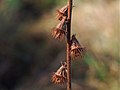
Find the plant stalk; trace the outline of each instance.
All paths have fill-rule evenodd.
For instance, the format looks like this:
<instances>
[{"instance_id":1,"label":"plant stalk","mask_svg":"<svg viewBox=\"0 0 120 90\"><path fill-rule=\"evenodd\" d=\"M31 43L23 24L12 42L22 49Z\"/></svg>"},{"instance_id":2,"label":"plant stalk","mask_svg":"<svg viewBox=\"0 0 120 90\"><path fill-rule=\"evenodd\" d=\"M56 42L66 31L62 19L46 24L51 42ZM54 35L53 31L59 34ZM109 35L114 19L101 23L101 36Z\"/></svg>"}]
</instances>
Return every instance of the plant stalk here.
<instances>
[{"instance_id":1,"label":"plant stalk","mask_svg":"<svg viewBox=\"0 0 120 90\"><path fill-rule=\"evenodd\" d=\"M68 18L67 29L67 54L66 58L67 62L67 90L71 90L71 60L70 51L70 47L71 41L70 43L71 37L71 26L72 12L72 8L73 0L68 0L68 16L67 20Z\"/></svg>"}]
</instances>

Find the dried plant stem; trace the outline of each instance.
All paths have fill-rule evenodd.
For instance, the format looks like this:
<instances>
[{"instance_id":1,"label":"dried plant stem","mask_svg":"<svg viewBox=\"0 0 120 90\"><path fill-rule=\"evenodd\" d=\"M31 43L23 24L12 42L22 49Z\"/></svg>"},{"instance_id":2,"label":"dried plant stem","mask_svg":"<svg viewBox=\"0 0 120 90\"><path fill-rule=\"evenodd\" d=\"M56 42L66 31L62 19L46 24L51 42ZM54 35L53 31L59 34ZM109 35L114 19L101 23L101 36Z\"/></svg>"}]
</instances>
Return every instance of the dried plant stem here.
<instances>
[{"instance_id":1,"label":"dried plant stem","mask_svg":"<svg viewBox=\"0 0 120 90\"><path fill-rule=\"evenodd\" d=\"M70 49L70 44L71 30L71 25L72 11L72 5L73 1L72 0L68 0L68 17L67 30L67 54L66 58L67 62L67 90L71 90L71 62Z\"/></svg>"}]
</instances>

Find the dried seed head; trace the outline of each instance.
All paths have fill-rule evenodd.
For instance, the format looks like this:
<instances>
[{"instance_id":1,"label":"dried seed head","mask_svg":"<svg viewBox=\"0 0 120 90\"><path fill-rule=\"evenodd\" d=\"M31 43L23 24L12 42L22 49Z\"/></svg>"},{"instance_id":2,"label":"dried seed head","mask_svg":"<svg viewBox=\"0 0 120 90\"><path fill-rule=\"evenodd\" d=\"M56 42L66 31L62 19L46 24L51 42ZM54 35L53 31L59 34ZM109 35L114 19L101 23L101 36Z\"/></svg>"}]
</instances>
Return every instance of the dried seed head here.
<instances>
[{"instance_id":1,"label":"dried seed head","mask_svg":"<svg viewBox=\"0 0 120 90\"><path fill-rule=\"evenodd\" d=\"M72 35L71 46L71 57L73 58L80 57L78 56L83 57L85 53L85 48L81 46L77 39L76 39L75 35Z\"/></svg>"},{"instance_id":2,"label":"dried seed head","mask_svg":"<svg viewBox=\"0 0 120 90\"><path fill-rule=\"evenodd\" d=\"M67 29L66 24L66 17L64 17L60 23L56 26L56 29L55 27L52 33L53 37L56 39L63 40L66 34L66 27Z\"/></svg>"},{"instance_id":3,"label":"dried seed head","mask_svg":"<svg viewBox=\"0 0 120 90\"><path fill-rule=\"evenodd\" d=\"M61 21L64 16L66 16L67 18L68 14L68 5L65 5L65 6L58 10L57 11L57 19Z\"/></svg>"},{"instance_id":4,"label":"dried seed head","mask_svg":"<svg viewBox=\"0 0 120 90\"><path fill-rule=\"evenodd\" d=\"M62 63L62 66L57 70L58 71L52 74L52 78L51 79L54 84L64 84L66 82L67 78L67 71L66 66L67 66L65 62L63 65Z\"/></svg>"}]
</instances>

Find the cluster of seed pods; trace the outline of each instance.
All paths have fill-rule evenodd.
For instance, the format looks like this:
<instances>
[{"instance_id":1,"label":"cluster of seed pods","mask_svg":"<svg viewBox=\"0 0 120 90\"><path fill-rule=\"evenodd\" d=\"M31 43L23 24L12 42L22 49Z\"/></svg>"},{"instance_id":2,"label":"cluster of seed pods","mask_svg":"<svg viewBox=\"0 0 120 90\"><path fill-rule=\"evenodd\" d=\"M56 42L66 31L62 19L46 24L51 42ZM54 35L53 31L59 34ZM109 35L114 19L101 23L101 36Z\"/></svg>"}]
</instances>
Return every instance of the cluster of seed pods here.
<instances>
[{"instance_id":1,"label":"cluster of seed pods","mask_svg":"<svg viewBox=\"0 0 120 90\"><path fill-rule=\"evenodd\" d=\"M67 24L68 20L67 22L68 12L68 5L63 6L60 10L59 8L57 11L57 19L61 22L59 23L58 24L53 30L52 33L53 38L57 39L61 41L65 39L67 34ZM85 51L85 47L82 46L78 41L75 34L73 35L72 35L70 43L70 53L72 60L76 60L74 59L79 57L81 58L85 55L86 49ZM52 75L52 82L55 84L62 84L66 82L67 80L67 65L65 61L64 64L62 64L60 68L54 73Z\"/></svg>"}]
</instances>

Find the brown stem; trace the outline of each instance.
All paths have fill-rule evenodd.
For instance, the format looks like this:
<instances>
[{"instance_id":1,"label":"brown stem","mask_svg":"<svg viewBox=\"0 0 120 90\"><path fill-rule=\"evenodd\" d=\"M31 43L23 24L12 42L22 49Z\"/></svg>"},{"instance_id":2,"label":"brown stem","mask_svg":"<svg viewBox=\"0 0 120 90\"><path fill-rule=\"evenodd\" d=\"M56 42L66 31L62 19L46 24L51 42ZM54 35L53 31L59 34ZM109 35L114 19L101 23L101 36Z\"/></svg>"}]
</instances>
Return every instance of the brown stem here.
<instances>
[{"instance_id":1,"label":"brown stem","mask_svg":"<svg viewBox=\"0 0 120 90\"><path fill-rule=\"evenodd\" d=\"M66 58L67 62L67 90L71 90L71 62L70 49L70 44L71 30L71 25L72 11L72 5L73 1L72 0L68 0L68 17L67 30L67 54Z\"/></svg>"}]
</instances>

